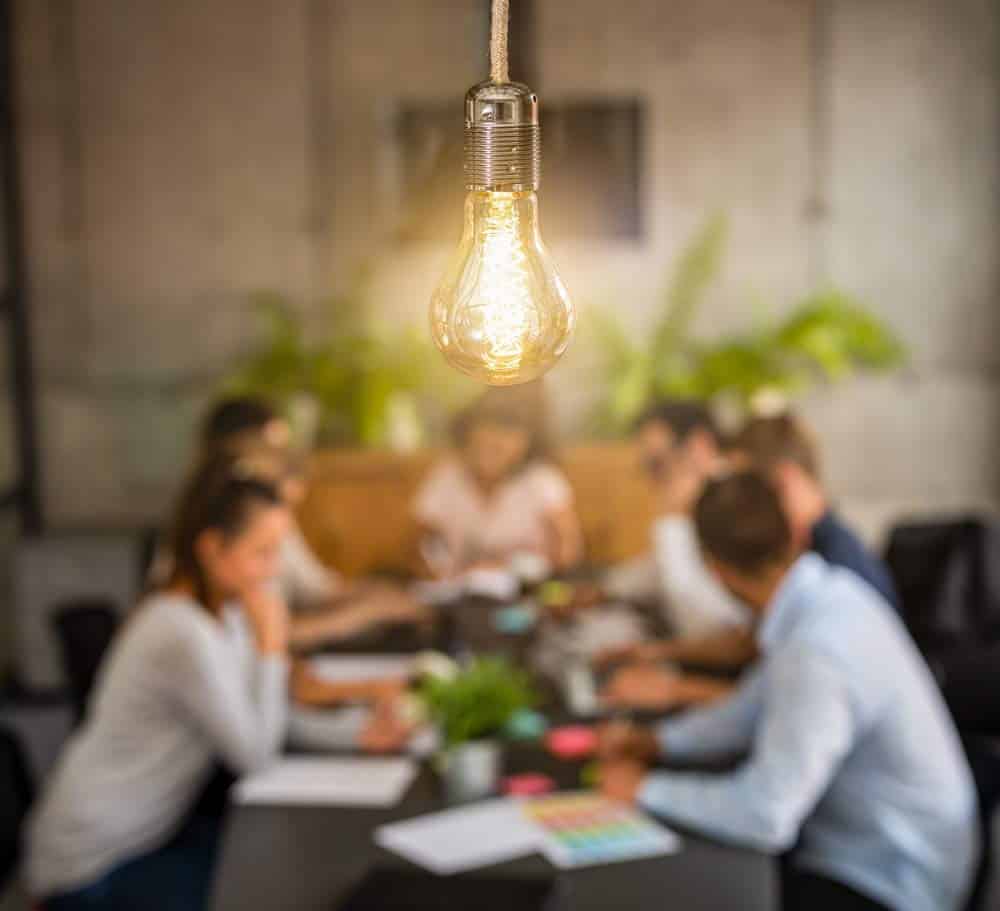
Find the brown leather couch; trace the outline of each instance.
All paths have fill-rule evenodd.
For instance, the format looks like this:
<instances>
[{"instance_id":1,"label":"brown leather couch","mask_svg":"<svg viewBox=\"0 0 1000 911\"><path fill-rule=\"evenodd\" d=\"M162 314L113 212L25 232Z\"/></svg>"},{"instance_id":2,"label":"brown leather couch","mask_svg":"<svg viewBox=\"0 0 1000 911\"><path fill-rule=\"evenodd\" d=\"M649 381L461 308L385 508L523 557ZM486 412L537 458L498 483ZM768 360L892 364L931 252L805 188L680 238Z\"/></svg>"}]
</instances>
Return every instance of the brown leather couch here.
<instances>
[{"instance_id":1,"label":"brown leather couch","mask_svg":"<svg viewBox=\"0 0 1000 911\"><path fill-rule=\"evenodd\" d=\"M323 560L349 577L376 571L413 571L416 566L417 530L410 511L412 500L426 472L444 452L427 450L409 454L378 450L323 450L314 455L310 468L309 494L299 514L303 532ZM573 487L585 537L587 561L596 564L611 564L640 554L646 550L652 513L648 488L640 473L633 449L625 442L575 444L559 451L556 458Z\"/></svg>"}]
</instances>

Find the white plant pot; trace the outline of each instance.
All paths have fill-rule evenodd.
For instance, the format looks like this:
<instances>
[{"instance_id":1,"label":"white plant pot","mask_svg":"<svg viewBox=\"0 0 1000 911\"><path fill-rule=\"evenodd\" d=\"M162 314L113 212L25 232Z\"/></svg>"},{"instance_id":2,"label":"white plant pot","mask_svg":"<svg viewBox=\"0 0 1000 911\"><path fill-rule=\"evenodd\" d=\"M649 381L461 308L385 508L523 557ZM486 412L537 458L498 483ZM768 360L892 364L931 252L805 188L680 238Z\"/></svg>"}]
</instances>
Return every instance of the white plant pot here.
<instances>
[{"instance_id":1,"label":"white plant pot","mask_svg":"<svg viewBox=\"0 0 1000 911\"><path fill-rule=\"evenodd\" d=\"M501 764L501 748L498 742L490 740L469 742L450 749L442 755L442 774L448 803L461 803L482 799L496 793L499 783Z\"/></svg>"}]
</instances>

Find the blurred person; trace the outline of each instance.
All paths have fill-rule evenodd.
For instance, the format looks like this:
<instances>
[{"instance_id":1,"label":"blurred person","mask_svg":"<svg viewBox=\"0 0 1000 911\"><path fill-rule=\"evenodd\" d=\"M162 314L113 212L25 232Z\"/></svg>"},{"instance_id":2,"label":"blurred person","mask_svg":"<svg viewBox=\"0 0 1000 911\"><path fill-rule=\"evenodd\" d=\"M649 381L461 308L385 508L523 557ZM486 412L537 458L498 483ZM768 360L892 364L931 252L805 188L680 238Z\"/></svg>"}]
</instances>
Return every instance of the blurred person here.
<instances>
[{"instance_id":1,"label":"blurred person","mask_svg":"<svg viewBox=\"0 0 1000 911\"><path fill-rule=\"evenodd\" d=\"M656 710L716 699L727 694L733 688L727 681L663 670L654 663L667 659L716 669L737 670L747 665L756 655L751 612L727 591L705 565L698 545L691 514L697 498L710 478L730 467L720 431L706 405L695 400L665 400L652 405L636 422L635 439L643 471L651 482L659 513L652 530L652 544L665 618L674 634L670 639L644 642L607 650L598 657L598 665L636 662L614 673L601 695L605 705Z\"/></svg>"},{"instance_id":2,"label":"blurred person","mask_svg":"<svg viewBox=\"0 0 1000 911\"><path fill-rule=\"evenodd\" d=\"M823 484L819 448L813 433L801 418L791 414L781 416L752 418L732 443L732 458L746 463L765 474L777 490L795 543L819 554L829 563L851 570L877 590L889 604L898 610L899 599L888 567L870 551L836 513Z\"/></svg>"},{"instance_id":3,"label":"blurred person","mask_svg":"<svg viewBox=\"0 0 1000 911\"><path fill-rule=\"evenodd\" d=\"M723 588L708 570L700 555L691 518L692 509L706 482L727 466L720 433L705 403L687 400L665 400L654 405L641 415L636 424L635 437L643 469L653 486L653 495L658 507L658 516L652 531L654 556L657 566L666 618L674 632L680 637L695 637L723 630L746 629L749 619L747 610Z\"/></svg>"},{"instance_id":4,"label":"blurred person","mask_svg":"<svg viewBox=\"0 0 1000 911\"><path fill-rule=\"evenodd\" d=\"M582 534L570 484L548 456L544 408L537 386L534 391L505 388L489 389L479 400L459 415L453 428L457 452L434 467L416 495L413 512L423 532L423 548L430 571L446 577L479 565L506 565L516 556L527 554L543 559L553 571L566 570L580 561L583 554Z\"/></svg>"},{"instance_id":5,"label":"blurred person","mask_svg":"<svg viewBox=\"0 0 1000 911\"><path fill-rule=\"evenodd\" d=\"M202 420L199 433L200 450L204 452L232 445L239 445L248 441L286 450L291 447L293 436L290 424L273 405L260 398L251 396L236 396L221 399L212 406Z\"/></svg>"},{"instance_id":6,"label":"blurred person","mask_svg":"<svg viewBox=\"0 0 1000 911\"><path fill-rule=\"evenodd\" d=\"M655 731L618 723L601 730L602 787L606 793L701 832L776 853L791 851L783 870L783 906L790 909L891 909L895 911L954 911L961 907L973 874L977 852L975 790L958 737L931 674L899 620L879 593L851 571L832 566L816 553L802 554L776 491L762 475L746 472L710 482L698 503L694 519L706 560L724 585L759 615L760 664L729 700L663 723ZM690 763L748 751L749 759L722 776L645 770L657 758Z\"/></svg>"},{"instance_id":7,"label":"blurred person","mask_svg":"<svg viewBox=\"0 0 1000 911\"><path fill-rule=\"evenodd\" d=\"M239 445L218 451L208 459L230 466L228 470L236 477L254 478L276 486L291 514L289 528L282 542L276 591L287 603L300 608L290 614L289 641L291 652L350 638L377 626L424 619L424 609L390 588L369 583L353 588L353 597L333 598L326 569L311 552L294 520L294 511L305 494L301 460L292 452L246 439ZM350 740L329 745L382 752L400 750L413 732L412 727L402 721L400 711L409 681L395 678L330 681L315 673L307 660L294 661L290 678L290 692L293 702L305 707L331 709L347 705L367 705L373 710L369 719L361 728L358 741ZM294 555L295 572L289 572L290 553Z\"/></svg>"},{"instance_id":8,"label":"blurred person","mask_svg":"<svg viewBox=\"0 0 1000 911\"><path fill-rule=\"evenodd\" d=\"M765 473L777 488L796 546L816 552L829 563L852 571L878 591L889 604L898 609L898 596L888 569L837 515L831 506L821 478L820 457L814 435L800 418L787 414L768 418L752 418L729 445L728 460L731 465L749 465ZM606 656L610 660L681 660L704 665L737 669L755 658L753 640L748 629L736 629L715 635L650 643ZM664 678L657 683L655 674L632 671L618 681L617 691L623 698L642 689L649 696L657 686L662 689L667 685Z\"/></svg>"},{"instance_id":9,"label":"blurred person","mask_svg":"<svg viewBox=\"0 0 1000 911\"><path fill-rule=\"evenodd\" d=\"M281 545L291 518L276 486L255 478L234 476L228 462L207 462L189 479L180 499L170 541L173 558L169 577L146 597L121 630L102 669L85 723L70 741L28 825L26 867L27 883L47 911L136 908L152 911L193 911L205 907L218 845L220 819L192 812L217 762L236 775L258 771L275 759L283 743L287 717L288 619L286 607L268 585L278 571Z\"/></svg>"},{"instance_id":10,"label":"blurred person","mask_svg":"<svg viewBox=\"0 0 1000 911\"><path fill-rule=\"evenodd\" d=\"M302 533L295 516L307 493L303 455L292 448L290 426L266 401L250 397L237 397L222 400L214 405L203 419L200 436L202 459L222 455L255 463L258 469L279 484L283 496L291 512L291 524L283 541L277 587L292 612L291 647L297 651L317 648L360 635L379 626L426 623L428 611L397 586L365 580L348 583L318 559ZM157 559L158 570L162 576L165 554Z\"/></svg>"},{"instance_id":11,"label":"blurred person","mask_svg":"<svg viewBox=\"0 0 1000 911\"><path fill-rule=\"evenodd\" d=\"M293 454L249 446L235 453L248 466L262 472L272 471L280 474L280 490L292 516L291 525L282 544L278 589L292 610L290 641L294 651L308 650L355 637L375 628L401 624L426 624L431 618L430 611L401 589L389 583L365 579L347 583L334 571L322 563L311 549L295 519L295 513L303 501L306 493L302 461Z\"/></svg>"}]
</instances>

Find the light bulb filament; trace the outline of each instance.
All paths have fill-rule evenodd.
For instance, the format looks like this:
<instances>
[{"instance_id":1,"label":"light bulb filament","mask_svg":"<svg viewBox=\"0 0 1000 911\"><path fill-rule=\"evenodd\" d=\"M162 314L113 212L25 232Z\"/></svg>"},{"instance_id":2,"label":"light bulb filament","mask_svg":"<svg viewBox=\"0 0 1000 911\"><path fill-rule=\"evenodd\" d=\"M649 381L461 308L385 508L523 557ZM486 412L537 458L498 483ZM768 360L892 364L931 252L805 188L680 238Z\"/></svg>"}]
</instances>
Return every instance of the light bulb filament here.
<instances>
[{"instance_id":1,"label":"light bulb filament","mask_svg":"<svg viewBox=\"0 0 1000 911\"><path fill-rule=\"evenodd\" d=\"M511 370L519 367L532 337L537 333L539 320L536 306L532 302L528 279L528 264L524 248L519 236L519 218L512 193L491 193L485 216L481 223L483 254L480 299L477 304L482 324L484 358L491 369Z\"/></svg>"}]
</instances>

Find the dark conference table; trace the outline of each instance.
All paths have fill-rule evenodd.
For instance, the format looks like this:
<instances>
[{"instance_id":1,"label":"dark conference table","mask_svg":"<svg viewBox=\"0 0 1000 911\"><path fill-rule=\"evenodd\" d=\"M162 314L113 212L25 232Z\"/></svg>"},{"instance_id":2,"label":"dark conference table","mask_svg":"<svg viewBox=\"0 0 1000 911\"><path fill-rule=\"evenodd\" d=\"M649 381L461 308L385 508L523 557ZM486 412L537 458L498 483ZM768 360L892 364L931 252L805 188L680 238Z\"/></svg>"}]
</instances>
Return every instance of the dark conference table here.
<instances>
[{"instance_id":1,"label":"dark conference table","mask_svg":"<svg viewBox=\"0 0 1000 911\"><path fill-rule=\"evenodd\" d=\"M235 806L230 811L217 874L212 906L217 911L333 911L355 884L374 866L414 869L407 861L374 845L373 832L379 825L446 808L435 776L424 767L400 804L390 808ZM737 911L771 911L778 907L778 865L774 857L683 833L683 848L677 855L558 872L539 854L472 872L559 876L564 898L559 911ZM458 640L477 651L522 656L526 643L518 638L499 637L488 621L490 609L482 603L457 611L445 639ZM559 762L535 746L510 746L505 755L505 774L538 770L551 776L563 790L578 788L581 764ZM360 651L407 651L406 643L361 644ZM438 643L442 650L451 651L451 641Z\"/></svg>"},{"instance_id":2,"label":"dark conference table","mask_svg":"<svg viewBox=\"0 0 1000 911\"><path fill-rule=\"evenodd\" d=\"M405 860L374 845L372 834L376 826L443 808L433 776L424 769L399 805L386 809L237 806L231 811L219 866L213 904L216 911L333 911L351 887L374 865L413 869ZM675 855L569 871L556 871L539 854L487 868L494 874L559 876L567 898L560 909L616 911L773 911L777 906L778 882L776 861L767 855L718 843L683 833L683 849Z\"/></svg>"}]
</instances>

